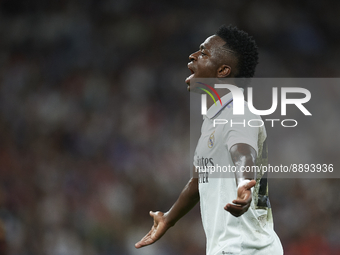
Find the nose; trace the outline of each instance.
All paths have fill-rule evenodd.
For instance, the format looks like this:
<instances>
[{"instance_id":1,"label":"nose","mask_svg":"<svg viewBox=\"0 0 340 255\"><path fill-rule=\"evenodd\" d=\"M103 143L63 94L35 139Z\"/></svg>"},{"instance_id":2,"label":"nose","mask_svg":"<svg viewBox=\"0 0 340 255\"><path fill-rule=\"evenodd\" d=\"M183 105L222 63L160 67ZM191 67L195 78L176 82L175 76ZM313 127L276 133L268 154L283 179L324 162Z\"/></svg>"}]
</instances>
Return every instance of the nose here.
<instances>
[{"instance_id":1,"label":"nose","mask_svg":"<svg viewBox=\"0 0 340 255\"><path fill-rule=\"evenodd\" d=\"M189 56L189 60L192 61L197 60L197 54L198 50L197 52L193 53Z\"/></svg>"}]
</instances>

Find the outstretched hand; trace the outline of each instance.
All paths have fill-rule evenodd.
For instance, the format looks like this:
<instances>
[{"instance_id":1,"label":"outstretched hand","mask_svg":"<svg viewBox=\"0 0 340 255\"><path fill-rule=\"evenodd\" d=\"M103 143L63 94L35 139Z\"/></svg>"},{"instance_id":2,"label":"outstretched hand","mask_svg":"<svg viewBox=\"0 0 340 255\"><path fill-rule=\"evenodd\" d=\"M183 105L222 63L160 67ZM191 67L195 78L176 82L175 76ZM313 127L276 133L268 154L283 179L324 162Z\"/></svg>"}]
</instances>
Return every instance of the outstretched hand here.
<instances>
[{"instance_id":1,"label":"outstretched hand","mask_svg":"<svg viewBox=\"0 0 340 255\"><path fill-rule=\"evenodd\" d=\"M244 185L239 187L237 191L237 199L232 201L233 204L229 203L223 208L234 216L238 217L245 213L248 209L250 206L252 199L252 194L250 189L254 186L255 186L256 182L257 181L253 180Z\"/></svg>"},{"instance_id":2,"label":"outstretched hand","mask_svg":"<svg viewBox=\"0 0 340 255\"><path fill-rule=\"evenodd\" d=\"M158 212L154 212L150 211L150 216L154 218L154 223L151 229L140 241L135 244L135 246L137 249L151 244L155 242L162 237L165 233L170 227L166 222L164 213L159 211Z\"/></svg>"}]
</instances>

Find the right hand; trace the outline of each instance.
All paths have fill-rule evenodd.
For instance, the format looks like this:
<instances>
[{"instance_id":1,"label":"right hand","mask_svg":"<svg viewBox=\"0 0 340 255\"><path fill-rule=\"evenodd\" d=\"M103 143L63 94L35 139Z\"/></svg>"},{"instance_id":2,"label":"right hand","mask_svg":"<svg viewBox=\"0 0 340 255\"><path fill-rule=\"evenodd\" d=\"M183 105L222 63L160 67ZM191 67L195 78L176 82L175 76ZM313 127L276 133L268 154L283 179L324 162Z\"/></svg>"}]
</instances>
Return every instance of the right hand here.
<instances>
[{"instance_id":1,"label":"right hand","mask_svg":"<svg viewBox=\"0 0 340 255\"><path fill-rule=\"evenodd\" d=\"M155 242L161 238L170 227L170 225L166 223L166 216L163 212L157 211L159 212L154 212L150 211L150 216L154 218L154 223L151 229L148 234L145 235L140 241L135 244L135 246L137 249L151 244Z\"/></svg>"}]
</instances>

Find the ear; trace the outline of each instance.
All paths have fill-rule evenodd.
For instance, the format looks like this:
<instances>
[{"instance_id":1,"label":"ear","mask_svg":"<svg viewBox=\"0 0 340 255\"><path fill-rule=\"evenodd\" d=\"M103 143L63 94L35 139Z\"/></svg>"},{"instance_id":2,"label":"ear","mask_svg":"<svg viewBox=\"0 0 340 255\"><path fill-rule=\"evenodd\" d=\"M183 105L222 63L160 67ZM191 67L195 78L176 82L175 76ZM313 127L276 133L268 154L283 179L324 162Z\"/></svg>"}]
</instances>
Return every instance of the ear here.
<instances>
[{"instance_id":1,"label":"ear","mask_svg":"<svg viewBox=\"0 0 340 255\"><path fill-rule=\"evenodd\" d=\"M229 76L231 72L231 67L227 65L222 65L218 68L217 73L217 77L220 78L225 78Z\"/></svg>"}]
</instances>

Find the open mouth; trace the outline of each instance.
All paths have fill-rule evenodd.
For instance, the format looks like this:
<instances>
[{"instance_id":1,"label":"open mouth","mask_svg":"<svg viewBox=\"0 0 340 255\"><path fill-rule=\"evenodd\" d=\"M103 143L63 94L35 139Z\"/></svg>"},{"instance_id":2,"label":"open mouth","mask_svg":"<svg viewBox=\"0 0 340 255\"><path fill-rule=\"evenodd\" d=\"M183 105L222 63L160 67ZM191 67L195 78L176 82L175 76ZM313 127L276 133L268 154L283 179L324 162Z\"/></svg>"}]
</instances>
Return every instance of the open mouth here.
<instances>
[{"instance_id":1,"label":"open mouth","mask_svg":"<svg viewBox=\"0 0 340 255\"><path fill-rule=\"evenodd\" d=\"M185 83L186 81L186 84L190 85L190 81L192 77L193 77L195 73L194 70L189 67L187 68L190 70L191 74L190 76L186 78Z\"/></svg>"}]
</instances>

